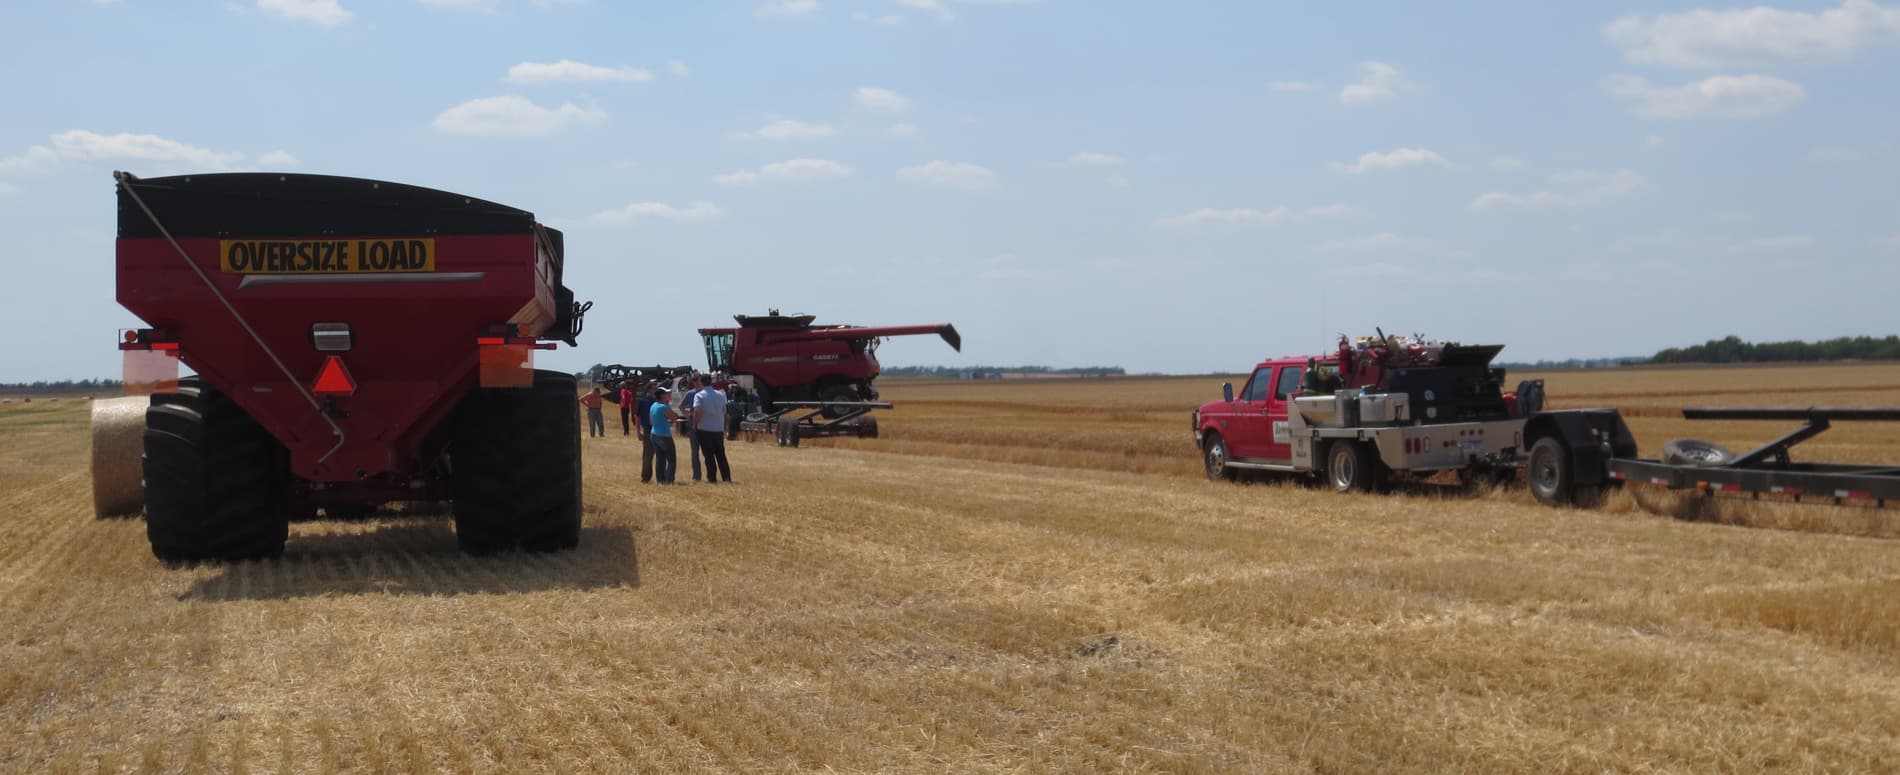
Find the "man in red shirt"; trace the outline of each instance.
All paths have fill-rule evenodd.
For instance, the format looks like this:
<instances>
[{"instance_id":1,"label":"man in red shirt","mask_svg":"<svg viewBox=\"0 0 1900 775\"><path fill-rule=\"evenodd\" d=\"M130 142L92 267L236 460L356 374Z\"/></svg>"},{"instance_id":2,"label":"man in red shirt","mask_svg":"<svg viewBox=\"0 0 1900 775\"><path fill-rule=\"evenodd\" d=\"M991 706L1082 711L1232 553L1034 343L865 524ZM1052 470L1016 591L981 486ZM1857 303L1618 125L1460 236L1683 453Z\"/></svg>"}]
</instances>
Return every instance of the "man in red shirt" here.
<instances>
[{"instance_id":1,"label":"man in red shirt","mask_svg":"<svg viewBox=\"0 0 1900 775\"><path fill-rule=\"evenodd\" d=\"M637 399L630 382L622 386L619 395L619 407L623 430L623 436L631 435L633 426L632 415Z\"/></svg>"}]
</instances>

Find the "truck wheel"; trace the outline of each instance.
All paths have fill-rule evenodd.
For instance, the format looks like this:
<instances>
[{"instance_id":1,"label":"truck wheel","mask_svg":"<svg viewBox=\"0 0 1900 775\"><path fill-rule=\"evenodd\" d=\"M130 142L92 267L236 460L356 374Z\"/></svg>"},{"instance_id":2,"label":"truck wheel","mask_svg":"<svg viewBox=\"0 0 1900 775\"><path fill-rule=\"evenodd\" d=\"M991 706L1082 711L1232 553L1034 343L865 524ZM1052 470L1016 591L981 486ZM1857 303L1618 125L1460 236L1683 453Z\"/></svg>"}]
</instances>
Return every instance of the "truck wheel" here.
<instances>
[{"instance_id":1,"label":"truck wheel","mask_svg":"<svg viewBox=\"0 0 1900 775\"><path fill-rule=\"evenodd\" d=\"M1709 442L1696 439L1675 439L1665 444L1660 453L1659 462L1669 465L1716 466L1727 464L1736 458L1735 454L1723 447Z\"/></svg>"},{"instance_id":2,"label":"truck wheel","mask_svg":"<svg viewBox=\"0 0 1900 775\"><path fill-rule=\"evenodd\" d=\"M477 389L464 398L458 410L450 449L452 506L458 544L465 553L481 555L517 548L529 551L552 551L577 547L580 538L582 489L580 422L572 406L577 389L572 375L537 369L530 389Z\"/></svg>"},{"instance_id":3,"label":"truck wheel","mask_svg":"<svg viewBox=\"0 0 1900 775\"><path fill-rule=\"evenodd\" d=\"M1236 477L1236 470L1229 466L1229 453L1223 437L1218 432L1210 432L1203 445L1204 469L1207 479L1233 481Z\"/></svg>"},{"instance_id":4,"label":"truck wheel","mask_svg":"<svg viewBox=\"0 0 1900 775\"><path fill-rule=\"evenodd\" d=\"M165 562L228 561L281 556L288 534L288 465L286 449L236 404L196 379L185 379L176 393L154 395L147 411L142 457L146 528L154 555Z\"/></svg>"},{"instance_id":5,"label":"truck wheel","mask_svg":"<svg viewBox=\"0 0 1900 775\"><path fill-rule=\"evenodd\" d=\"M1538 440L1532 447L1526 466L1526 476L1529 488L1538 502L1551 506L1573 505L1577 500L1577 492L1569 447L1561 440L1553 435Z\"/></svg>"},{"instance_id":6,"label":"truck wheel","mask_svg":"<svg viewBox=\"0 0 1900 775\"><path fill-rule=\"evenodd\" d=\"M1377 457L1370 446L1350 439L1335 439L1328 448L1326 471L1329 480L1336 492L1344 493L1353 491L1370 492L1381 488L1385 479L1383 464Z\"/></svg>"}]
</instances>

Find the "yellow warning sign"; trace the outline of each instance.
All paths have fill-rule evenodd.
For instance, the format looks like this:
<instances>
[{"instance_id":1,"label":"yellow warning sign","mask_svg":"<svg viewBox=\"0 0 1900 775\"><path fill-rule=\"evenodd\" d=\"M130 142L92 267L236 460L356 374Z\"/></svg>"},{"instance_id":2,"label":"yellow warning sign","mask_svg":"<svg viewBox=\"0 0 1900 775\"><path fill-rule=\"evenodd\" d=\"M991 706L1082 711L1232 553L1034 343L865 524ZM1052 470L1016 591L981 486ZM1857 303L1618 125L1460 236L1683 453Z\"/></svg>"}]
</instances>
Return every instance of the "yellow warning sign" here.
<instances>
[{"instance_id":1,"label":"yellow warning sign","mask_svg":"<svg viewBox=\"0 0 1900 775\"><path fill-rule=\"evenodd\" d=\"M431 238L413 239L237 240L220 240L220 264L222 272L237 274L285 274L431 272L435 270L435 240Z\"/></svg>"}]
</instances>

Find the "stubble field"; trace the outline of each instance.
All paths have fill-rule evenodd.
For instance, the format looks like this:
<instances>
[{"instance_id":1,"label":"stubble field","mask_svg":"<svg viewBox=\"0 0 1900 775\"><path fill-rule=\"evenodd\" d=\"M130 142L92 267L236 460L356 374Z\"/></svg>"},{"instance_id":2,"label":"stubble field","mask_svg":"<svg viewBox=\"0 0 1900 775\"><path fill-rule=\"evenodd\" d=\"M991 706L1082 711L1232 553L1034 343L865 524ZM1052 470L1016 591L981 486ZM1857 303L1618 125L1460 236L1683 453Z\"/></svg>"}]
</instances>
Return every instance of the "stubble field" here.
<instances>
[{"instance_id":1,"label":"stubble field","mask_svg":"<svg viewBox=\"0 0 1900 775\"><path fill-rule=\"evenodd\" d=\"M1628 491L1593 511L1541 509L1516 489L1464 495L1429 487L1389 496L1337 496L1284 483L1216 484L1200 479L1186 412L1219 392L1218 377L969 384L889 381L881 440L813 442L797 450L734 442L735 487L640 485L636 445L622 436L587 441L584 547L568 554L470 559L458 554L446 519L389 515L363 523L299 523L281 561L168 570L150 557L139 520L91 518L83 402L0 404L0 771L1188 771L1888 771L1900 757L1900 561L1893 512L1701 501ZM1689 423L1668 416L1680 405L1900 405L1900 365L1546 374L1554 405L1623 407L1646 451L1688 434L1743 448L1786 430L1778 423ZM1900 424L1845 424L1797 450L1814 459L1896 461Z\"/></svg>"}]
</instances>

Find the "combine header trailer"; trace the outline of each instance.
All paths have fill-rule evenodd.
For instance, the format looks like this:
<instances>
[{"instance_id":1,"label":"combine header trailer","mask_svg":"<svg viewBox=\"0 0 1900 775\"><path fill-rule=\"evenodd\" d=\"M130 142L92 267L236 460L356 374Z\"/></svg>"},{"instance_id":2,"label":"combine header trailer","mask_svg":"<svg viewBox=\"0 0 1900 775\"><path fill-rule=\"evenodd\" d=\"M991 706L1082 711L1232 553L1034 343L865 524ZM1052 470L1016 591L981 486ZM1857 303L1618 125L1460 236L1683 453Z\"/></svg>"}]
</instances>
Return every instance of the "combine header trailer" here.
<instances>
[{"instance_id":1,"label":"combine header trailer","mask_svg":"<svg viewBox=\"0 0 1900 775\"><path fill-rule=\"evenodd\" d=\"M394 501L452 501L458 544L469 553L575 547L581 526L581 461L574 377L531 368L533 352L576 341L585 309L562 282L565 262L561 232L541 226L530 212L457 194L387 182L315 175L240 173L142 179L118 172L117 296L120 303L151 326L124 334L127 389L152 394L143 432L143 508L153 552L166 561L224 560L276 555L284 550L289 519L323 508L335 515ZM198 376L178 379L180 361ZM94 460L95 467L139 462Z\"/></svg>"}]
</instances>

